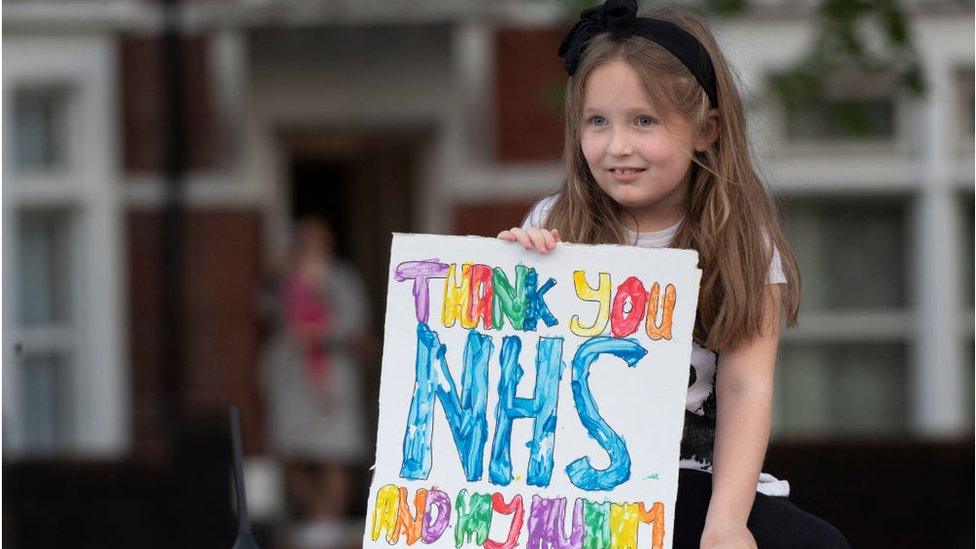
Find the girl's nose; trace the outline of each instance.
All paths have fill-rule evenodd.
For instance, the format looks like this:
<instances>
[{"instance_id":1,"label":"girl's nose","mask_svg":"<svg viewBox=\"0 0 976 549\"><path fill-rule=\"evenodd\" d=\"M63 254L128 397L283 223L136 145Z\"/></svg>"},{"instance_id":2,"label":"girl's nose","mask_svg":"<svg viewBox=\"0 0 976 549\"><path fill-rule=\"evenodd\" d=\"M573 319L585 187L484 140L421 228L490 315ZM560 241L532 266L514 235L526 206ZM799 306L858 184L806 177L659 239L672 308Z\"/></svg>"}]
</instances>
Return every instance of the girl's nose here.
<instances>
[{"instance_id":1,"label":"girl's nose","mask_svg":"<svg viewBox=\"0 0 976 549\"><path fill-rule=\"evenodd\" d=\"M608 153L613 156L618 157L633 155L633 147L630 143L626 133L622 131L615 131L608 146Z\"/></svg>"}]
</instances>

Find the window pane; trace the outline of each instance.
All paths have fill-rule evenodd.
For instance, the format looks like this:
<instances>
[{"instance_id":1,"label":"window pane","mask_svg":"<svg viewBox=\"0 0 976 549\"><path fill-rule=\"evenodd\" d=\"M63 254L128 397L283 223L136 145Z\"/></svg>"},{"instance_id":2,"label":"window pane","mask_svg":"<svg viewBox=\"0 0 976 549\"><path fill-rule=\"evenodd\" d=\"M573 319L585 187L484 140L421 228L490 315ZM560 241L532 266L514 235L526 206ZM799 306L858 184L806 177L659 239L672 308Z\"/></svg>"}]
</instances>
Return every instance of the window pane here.
<instances>
[{"instance_id":1,"label":"window pane","mask_svg":"<svg viewBox=\"0 0 976 549\"><path fill-rule=\"evenodd\" d=\"M874 199L870 201L844 200L798 200L785 204L783 216L787 235L797 259L800 272L803 277L803 308L815 310L900 309L906 305L906 271L905 206L902 201Z\"/></svg>"},{"instance_id":2,"label":"window pane","mask_svg":"<svg viewBox=\"0 0 976 549\"><path fill-rule=\"evenodd\" d=\"M968 68L958 70L956 74L956 84L959 98L958 109L960 128L963 134L961 137L969 139L971 145L976 127L976 94L976 86L974 86L974 71L972 67Z\"/></svg>"},{"instance_id":3,"label":"window pane","mask_svg":"<svg viewBox=\"0 0 976 549\"><path fill-rule=\"evenodd\" d=\"M976 360L976 342L972 339L968 339L965 344L961 354L963 371L961 376L963 393L962 404L963 402L963 413L964 425L971 430L974 424L974 410L976 410L976 399L974 393L974 383L976 383L976 367L974 367L974 360Z\"/></svg>"},{"instance_id":4,"label":"window pane","mask_svg":"<svg viewBox=\"0 0 976 549\"><path fill-rule=\"evenodd\" d=\"M781 349L776 381L776 418L777 432L787 436L861 436L893 435L904 433L907 427L907 393L906 386L907 364L906 346L902 344L872 344L784 344Z\"/></svg>"},{"instance_id":5,"label":"window pane","mask_svg":"<svg viewBox=\"0 0 976 549\"><path fill-rule=\"evenodd\" d=\"M70 391L70 371L67 360L63 355L52 352L45 353L28 353L24 359L21 372L23 383L22 387L23 409L21 413L26 448L33 452L46 452L60 449L66 446L69 430Z\"/></svg>"},{"instance_id":6,"label":"window pane","mask_svg":"<svg viewBox=\"0 0 976 549\"><path fill-rule=\"evenodd\" d=\"M839 138L849 139L893 140L895 135L896 108L894 99L890 97L875 98L832 100L817 101L811 104L789 108L786 112L786 126L787 138L792 142L828 141Z\"/></svg>"},{"instance_id":7,"label":"window pane","mask_svg":"<svg viewBox=\"0 0 976 549\"><path fill-rule=\"evenodd\" d=\"M974 227L976 227L976 212L974 212L974 205L973 196L966 195L961 199L960 232L960 242L961 248L959 256L962 271L961 284L961 297L963 301L962 311L971 311L975 308L974 301L974 285L976 285L976 269L974 269Z\"/></svg>"},{"instance_id":8,"label":"window pane","mask_svg":"<svg viewBox=\"0 0 976 549\"><path fill-rule=\"evenodd\" d=\"M15 137L16 165L23 170L49 170L64 167L66 158L65 139L68 134L67 121L67 108L68 92L62 88L28 88L15 91Z\"/></svg>"},{"instance_id":9,"label":"window pane","mask_svg":"<svg viewBox=\"0 0 976 549\"><path fill-rule=\"evenodd\" d=\"M65 210L21 212L19 224L19 255L18 274L19 318L22 326L41 326L68 322L71 296L70 287L71 278L70 241L70 214Z\"/></svg>"}]
</instances>

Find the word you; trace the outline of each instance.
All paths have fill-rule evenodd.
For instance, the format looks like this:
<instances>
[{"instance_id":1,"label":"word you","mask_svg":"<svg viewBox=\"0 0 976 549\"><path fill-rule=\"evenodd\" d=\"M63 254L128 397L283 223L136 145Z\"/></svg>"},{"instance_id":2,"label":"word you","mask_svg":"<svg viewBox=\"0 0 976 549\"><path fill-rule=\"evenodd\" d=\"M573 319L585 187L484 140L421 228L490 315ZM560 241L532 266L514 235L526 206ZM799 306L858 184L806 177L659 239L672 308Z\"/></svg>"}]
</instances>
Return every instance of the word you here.
<instances>
[{"instance_id":1,"label":"word you","mask_svg":"<svg viewBox=\"0 0 976 549\"><path fill-rule=\"evenodd\" d=\"M407 488L389 484L377 490L370 528L370 536L375 542L385 533L385 540L392 545L404 538L408 546L416 543L431 544L442 538L454 516L454 543L457 548L473 543L488 549L510 549L516 547L525 523L525 504L521 495L516 495L506 502L502 494L470 493L464 488L457 495L453 504L446 493L436 488L415 491L411 512ZM651 549L662 549L664 540L665 508L662 502L655 502L648 511L643 502L627 503L595 502L580 497L575 500L572 513L572 529L567 537L565 533L567 498L543 498L533 494L528 519L526 548L531 549L563 548L568 549L620 549L637 547L640 524L650 525ZM498 520L498 515L511 517L506 538L502 540L489 539L492 521Z\"/></svg>"}]
</instances>

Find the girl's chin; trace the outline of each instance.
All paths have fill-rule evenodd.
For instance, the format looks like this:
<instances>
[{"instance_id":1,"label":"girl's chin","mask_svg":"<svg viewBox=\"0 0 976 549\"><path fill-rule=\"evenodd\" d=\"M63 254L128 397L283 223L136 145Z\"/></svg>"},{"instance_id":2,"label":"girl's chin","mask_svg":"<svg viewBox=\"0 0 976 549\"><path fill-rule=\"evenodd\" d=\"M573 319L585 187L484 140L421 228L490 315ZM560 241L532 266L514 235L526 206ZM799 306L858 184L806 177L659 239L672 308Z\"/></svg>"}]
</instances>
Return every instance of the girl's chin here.
<instances>
[{"instance_id":1,"label":"girl's chin","mask_svg":"<svg viewBox=\"0 0 976 549\"><path fill-rule=\"evenodd\" d=\"M638 195L638 193L622 192L618 192L611 194L611 196L617 204L624 208L631 209L641 209L654 206L657 201L654 198L642 195Z\"/></svg>"}]
</instances>

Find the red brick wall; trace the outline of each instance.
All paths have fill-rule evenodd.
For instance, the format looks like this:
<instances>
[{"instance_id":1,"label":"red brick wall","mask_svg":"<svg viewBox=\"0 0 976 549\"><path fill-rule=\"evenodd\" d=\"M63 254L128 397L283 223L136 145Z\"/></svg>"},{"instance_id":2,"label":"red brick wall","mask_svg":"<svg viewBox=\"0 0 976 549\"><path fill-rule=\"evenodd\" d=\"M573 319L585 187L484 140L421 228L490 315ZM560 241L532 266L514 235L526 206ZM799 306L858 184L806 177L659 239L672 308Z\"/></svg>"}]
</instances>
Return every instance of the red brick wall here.
<instances>
[{"instance_id":1,"label":"red brick wall","mask_svg":"<svg viewBox=\"0 0 976 549\"><path fill-rule=\"evenodd\" d=\"M556 52L567 29L560 27L545 29L498 29L495 36L496 114L496 146L497 160L501 162L545 162L560 158L563 144L562 111L564 90L567 77Z\"/></svg>"},{"instance_id":2,"label":"red brick wall","mask_svg":"<svg viewBox=\"0 0 976 549\"><path fill-rule=\"evenodd\" d=\"M494 237L501 231L515 226L519 226L535 201L507 201L501 202L462 203L455 205L453 220L454 228L453 234Z\"/></svg>"},{"instance_id":3,"label":"red brick wall","mask_svg":"<svg viewBox=\"0 0 976 549\"><path fill-rule=\"evenodd\" d=\"M123 166L127 173L142 173L159 171L162 167L164 147L162 93L161 39L155 36L123 35L120 40L120 79L121 91ZM203 36L189 36L184 39L184 121L187 138L187 161L191 169L212 168L217 160L217 120L213 103L211 78L208 54L208 39Z\"/></svg>"},{"instance_id":4,"label":"red brick wall","mask_svg":"<svg viewBox=\"0 0 976 549\"><path fill-rule=\"evenodd\" d=\"M260 218L255 212L211 209L193 211L187 214L185 229L184 321L183 325L185 358L182 397L184 414L189 418L225 416L227 403L240 405L246 444L250 451L260 448L263 429L256 374L259 339L256 297L260 273ZM134 425L137 453L152 456L164 447L163 426L159 412L162 384L159 368L160 316L159 306L161 219L159 212L134 210L128 214L129 294L129 336L133 383Z\"/></svg>"}]
</instances>

